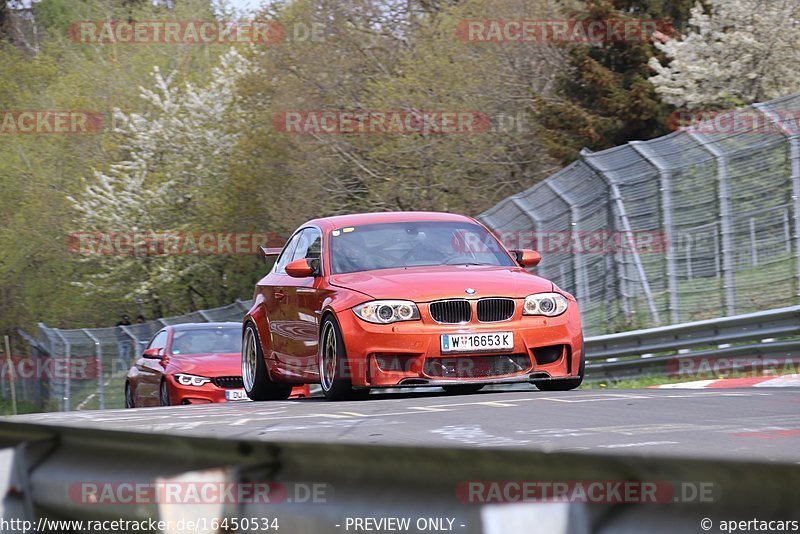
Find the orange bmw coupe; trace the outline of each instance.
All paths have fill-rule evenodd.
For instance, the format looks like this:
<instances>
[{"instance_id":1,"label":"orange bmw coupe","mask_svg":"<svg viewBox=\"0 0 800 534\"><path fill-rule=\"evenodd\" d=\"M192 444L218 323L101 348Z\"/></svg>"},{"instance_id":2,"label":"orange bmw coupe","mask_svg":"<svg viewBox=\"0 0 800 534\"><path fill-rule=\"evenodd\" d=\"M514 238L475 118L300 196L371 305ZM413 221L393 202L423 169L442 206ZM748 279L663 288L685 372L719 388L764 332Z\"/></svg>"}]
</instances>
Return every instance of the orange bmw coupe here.
<instances>
[{"instance_id":1,"label":"orange bmw coupe","mask_svg":"<svg viewBox=\"0 0 800 534\"><path fill-rule=\"evenodd\" d=\"M316 219L303 224L280 250L264 249L265 254L279 254L271 271L256 284L253 305L243 320L242 369L244 390L252 400L286 399L296 384L318 383L328 400L363 398L374 388L438 386L452 393L472 393L489 384L531 382L540 390L572 390L582 383L584 372L583 337L576 298L549 281L525 270L537 266L541 255L531 250L507 250L486 227L470 217L446 213L397 212L338 216Z\"/></svg>"}]
</instances>

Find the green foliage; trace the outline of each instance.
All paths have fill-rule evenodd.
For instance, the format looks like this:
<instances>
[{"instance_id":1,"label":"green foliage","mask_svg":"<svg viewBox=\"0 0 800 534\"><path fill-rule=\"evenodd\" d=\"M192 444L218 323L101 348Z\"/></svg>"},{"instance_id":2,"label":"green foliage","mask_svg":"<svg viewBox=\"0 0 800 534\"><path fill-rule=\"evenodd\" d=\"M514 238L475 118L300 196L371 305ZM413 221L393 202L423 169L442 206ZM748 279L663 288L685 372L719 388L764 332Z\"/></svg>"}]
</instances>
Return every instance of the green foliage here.
<instances>
[{"instance_id":1,"label":"green foliage","mask_svg":"<svg viewBox=\"0 0 800 534\"><path fill-rule=\"evenodd\" d=\"M148 161L146 183L160 185L177 176L186 178L170 190L176 200L159 213L156 231L179 229L202 232L275 232L285 236L306 219L338 213L401 209L428 209L478 214L501 199L533 185L575 157L583 146L598 149L663 133L668 109L659 101L647 79L654 50L650 43L573 44L463 42L455 30L466 20L503 19L669 19L678 28L686 19L689 1L631 0L410 0L287 0L267 3L260 18L281 22L288 34L281 44L238 48L254 66L236 85L237 123L197 131L168 130ZM159 257L141 269L125 268L125 262L86 261L67 250L67 235L89 229L68 198L82 198L97 174L110 174L115 165L131 160L130 135L114 129L113 111L118 108L125 116L152 114L157 106L140 96L143 88L151 88L155 66L177 87L205 88L227 47L187 45L100 45L76 43L68 34L74 22L102 20L213 20L212 0L178 0L174 10L155 7L147 0L43 0L34 10L41 43L35 55L0 39L0 110L89 110L103 113L107 128L95 135L0 135L0 333L42 322L65 328L109 325L122 312L153 317L221 305L251 294L254 282L268 269L259 258L246 255L220 256L158 278ZM464 111L486 114L493 123L485 133L451 135L288 135L275 127L274 118L289 110ZM226 128L235 130L237 141L208 164L197 155L203 136ZM109 274L100 292L86 291L87 283ZM129 230L140 221L132 216L108 231ZM133 291L146 280L159 282L145 293Z\"/></svg>"},{"instance_id":2,"label":"green foliage","mask_svg":"<svg viewBox=\"0 0 800 534\"><path fill-rule=\"evenodd\" d=\"M538 123L541 140L553 157L566 164L575 160L583 147L599 150L623 144L628 141L649 139L668 133L667 125L668 107L661 102L648 78L651 73L647 63L656 53L652 43L644 40L631 40L590 44L582 43L569 46L569 63L572 68L564 71L559 80L558 99L534 98L534 114ZM679 27L688 17L688 11L691 6L688 1L666 3L654 0L587 0L582 8L572 13L572 18L585 21L626 20L664 21Z\"/></svg>"}]
</instances>

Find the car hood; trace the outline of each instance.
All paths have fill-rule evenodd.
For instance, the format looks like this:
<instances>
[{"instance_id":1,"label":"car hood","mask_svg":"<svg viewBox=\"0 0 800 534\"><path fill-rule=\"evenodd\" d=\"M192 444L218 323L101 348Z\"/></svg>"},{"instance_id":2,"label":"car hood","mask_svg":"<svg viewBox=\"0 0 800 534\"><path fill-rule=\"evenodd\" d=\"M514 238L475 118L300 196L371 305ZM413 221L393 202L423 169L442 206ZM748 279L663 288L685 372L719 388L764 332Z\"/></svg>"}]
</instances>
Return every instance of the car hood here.
<instances>
[{"instance_id":1,"label":"car hood","mask_svg":"<svg viewBox=\"0 0 800 534\"><path fill-rule=\"evenodd\" d=\"M241 376L241 353L211 353L213 354L170 355L169 372L174 373L178 372L208 377L231 376Z\"/></svg>"},{"instance_id":2,"label":"car hood","mask_svg":"<svg viewBox=\"0 0 800 534\"><path fill-rule=\"evenodd\" d=\"M331 282L335 285L361 292L375 299L406 299L418 302L425 302L446 298L476 298L494 296L505 296L515 298L522 298L532 293L553 291L553 284L548 280L531 274L520 268L512 267L478 266L434 266L399 269L390 269L335 275L331 276ZM468 287L476 291L473 296L465 292Z\"/></svg>"}]
</instances>

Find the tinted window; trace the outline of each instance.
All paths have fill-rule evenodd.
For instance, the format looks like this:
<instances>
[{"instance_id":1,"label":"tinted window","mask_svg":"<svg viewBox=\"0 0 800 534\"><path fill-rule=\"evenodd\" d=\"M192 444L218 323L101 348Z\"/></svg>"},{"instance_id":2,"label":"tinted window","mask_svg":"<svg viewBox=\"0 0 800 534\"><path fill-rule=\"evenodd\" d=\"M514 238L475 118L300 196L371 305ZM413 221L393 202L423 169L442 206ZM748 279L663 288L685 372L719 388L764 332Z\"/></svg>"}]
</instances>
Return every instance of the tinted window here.
<instances>
[{"instance_id":1,"label":"tinted window","mask_svg":"<svg viewBox=\"0 0 800 534\"><path fill-rule=\"evenodd\" d=\"M319 260L321 256L321 232L315 228L306 228L302 233L297 246L293 255L293 261L298 259Z\"/></svg>"},{"instance_id":2,"label":"tinted window","mask_svg":"<svg viewBox=\"0 0 800 534\"><path fill-rule=\"evenodd\" d=\"M241 353L241 330L238 326L234 327L182 330L174 331L170 353L174 355L225 353Z\"/></svg>"},{"instance_id":3,"label":"tinted window","mask_svg":"<svg viewBox=\"0 0 800 534\"><path fill-rule=\"evenodd\" d=\"M168 334L167 336L167 331L161 331L153 338L147 348L158 348L160 349L165 347L166 345Z\"/></svg>"},{"instance_id":4,"label":"tinted window","mask_svg":"<svg viewBox=\"0 0 800 534\"><path fill-rule=\"evenodd\" d=\"M479 225L466 222L420 222L375 224L337 229L331 233L332 272L336 274L381 269L441 265L479 265L512 266L516 265L492 234Z\"/></svg>"},{"instance_id":5,"label":"tinted window","mask_svg":"<svg viewBox=\"0 0 800 534\"><path fill-rule=\"evenodd\" d=\"M285 272L285 265L292 261L293 254L301 234L301 232L298 232L287 242L275 265L274 272L279 273Z\"/></svg>"}]
</instances>

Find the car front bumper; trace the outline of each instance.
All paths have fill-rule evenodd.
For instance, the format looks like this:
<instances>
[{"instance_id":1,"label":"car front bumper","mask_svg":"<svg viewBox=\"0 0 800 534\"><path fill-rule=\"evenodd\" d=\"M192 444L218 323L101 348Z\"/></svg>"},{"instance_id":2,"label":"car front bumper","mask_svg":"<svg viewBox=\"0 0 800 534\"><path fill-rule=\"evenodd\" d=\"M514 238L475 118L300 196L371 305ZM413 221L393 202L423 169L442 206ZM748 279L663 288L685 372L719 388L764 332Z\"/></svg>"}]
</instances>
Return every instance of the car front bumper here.
<instances>
[{"instance_id":1,"label":"car front bumper","mask_svg":"<svg viewBox=\"0 0 800 534\"><path fill-rule=\"evenodd\" d=\"M577 305L570 300L570 308L559 317L523 316L519 304L511 320L489 323L472 322L465 324L437 324L428 314L426 304L419 305L421 320L382 325L368 323L357 317L351 309L338 316L348 358L348 373L354 386L382 388L432 386L477 383L481 384L527 382L534 380L558 380L576 377L583 357L581 325ZM475 334L511 332L513 336L513 349L505 351L441 352L441 334Z\"/></svg>"}]
</instances>

